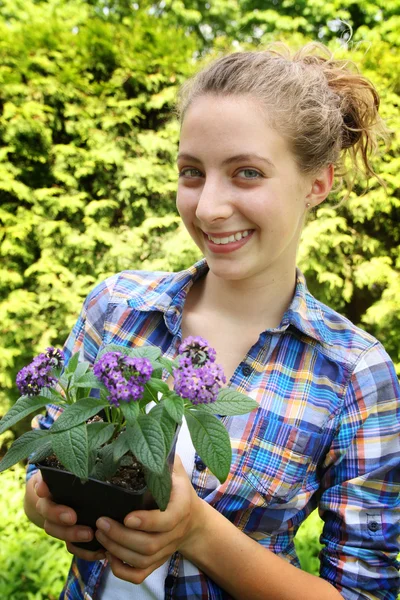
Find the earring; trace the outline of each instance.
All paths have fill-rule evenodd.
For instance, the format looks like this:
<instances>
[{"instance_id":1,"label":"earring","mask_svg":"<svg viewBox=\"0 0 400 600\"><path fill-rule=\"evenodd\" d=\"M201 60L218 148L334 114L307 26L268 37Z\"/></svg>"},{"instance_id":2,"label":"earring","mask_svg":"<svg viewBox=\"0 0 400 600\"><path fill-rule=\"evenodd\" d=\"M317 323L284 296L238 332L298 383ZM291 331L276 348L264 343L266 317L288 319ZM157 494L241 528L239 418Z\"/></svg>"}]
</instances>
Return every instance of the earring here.
<instances>
[{"instance_id":1,"label":"earring","mask_svg":"<svg viewBox=\"0 0 400 600\"><path fill-rule=\"evenodd\" d=\"M308 202L306 205L306 208L309 209L311 207L311 203Z\"/></svg>"}]
</instances>

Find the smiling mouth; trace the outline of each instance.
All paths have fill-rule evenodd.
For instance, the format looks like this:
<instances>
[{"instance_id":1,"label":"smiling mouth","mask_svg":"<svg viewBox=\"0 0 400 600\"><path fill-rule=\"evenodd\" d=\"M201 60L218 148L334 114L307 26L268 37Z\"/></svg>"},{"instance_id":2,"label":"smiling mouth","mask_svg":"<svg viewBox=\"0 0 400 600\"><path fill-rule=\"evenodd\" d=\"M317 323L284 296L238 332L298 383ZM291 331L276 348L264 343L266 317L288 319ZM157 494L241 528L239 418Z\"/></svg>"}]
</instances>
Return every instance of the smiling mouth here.
<instances>
[{"instance_id":1,"label":"smiling mouth","mask_svg":"<svg viewBox=\"0 0 400 600\"><path fill-rule=\"evenodd\" d=\"M241 239L246 237L254 230L248 229L250 230L244 230L228 236L224 237L219 237L213 236L207 233L205 233L206 237L215 244L222 245L230 243L241 240Z\"/></svg>"}]
</instances>

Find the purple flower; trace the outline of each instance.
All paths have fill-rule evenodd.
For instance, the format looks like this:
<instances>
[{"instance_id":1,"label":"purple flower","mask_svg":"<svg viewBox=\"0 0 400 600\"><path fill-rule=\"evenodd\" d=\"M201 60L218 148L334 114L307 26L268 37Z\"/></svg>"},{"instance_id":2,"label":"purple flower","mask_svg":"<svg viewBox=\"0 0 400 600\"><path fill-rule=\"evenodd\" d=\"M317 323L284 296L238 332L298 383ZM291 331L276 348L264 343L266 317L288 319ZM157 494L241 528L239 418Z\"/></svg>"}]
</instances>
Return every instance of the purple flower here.
<instances>
[{"instance_id":1,"label":"purple flower","mask_svg":"<svg viewBox=\"0 0 400 600\"><path fill-rule=\"evenodd\" d=\"M200 366L208 362L214 363L216 358L216 353L215 349L209 346L207 340L199 336L190 336L185 339L179 347L179 354L185 356L190 359L192 364Z\"/></svg>"},{"instance_id":2,"label":"purple flower","mask_svg":"<svg viewBox=\"0 0 400 600\"><path fill-rule=\"evenodd\" d=\"M53 369L57 369L62 367L64 360L64 355L61 350L50 347L44 352L36 356L30 364L22 369L18 374L16 380L17 387L22 395L33 396L38 395L41 389L47 387L52 387L57 381L56 377L52 374Z\"/></svg>"},{"instance_id":3,"label":"purple flower","mask_svg":"<svg viewBox=\"0 0 400 600\"><path fill-rule=\"evenodd\" d=\"M125 402L138 401L143 397L145 383L149 380L152 374L153 368L150 361L146 358L130 357L126 356L119 352L107 352L98 360L94 366L93 371L95 375L107 388L110 392L108 399L110 403L118 407L121 401Z\"/></svg>"},{"instance_id":4,"label":"purple flower","mask_svg":"<svg viewBox=\"0 0 400 600\"><path fill-rule=\"evenodd\" d=\"M187 357L182 357L179 362L179 368L173 370L175 392L184 398L189 400L194 404L211 403L216 401L219 390L226 381L221 365L212 362L208 362L199 367L195 367L188 361Z\"/></svg>"}]
</instances>

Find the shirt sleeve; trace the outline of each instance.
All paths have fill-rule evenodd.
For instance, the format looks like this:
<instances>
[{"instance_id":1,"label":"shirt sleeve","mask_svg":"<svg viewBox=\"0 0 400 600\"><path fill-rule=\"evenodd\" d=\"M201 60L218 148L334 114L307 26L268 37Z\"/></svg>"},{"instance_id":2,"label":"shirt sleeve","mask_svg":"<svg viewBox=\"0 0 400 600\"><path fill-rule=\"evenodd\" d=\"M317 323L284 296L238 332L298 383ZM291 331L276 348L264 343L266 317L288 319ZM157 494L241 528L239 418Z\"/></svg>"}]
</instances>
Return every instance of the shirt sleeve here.
<instances>
[{"instance_id":1,"label":"shirt sleeve","mask_svg":"<svg viewBox=\"0 0 400 600\"><path fill-rule=\"evenodd\" d=\"M97 356L103 337L104 325L114 282L117 276L113 276L97 285L87 297L85 300L80 314L73 329L67 339L63 348L65 356L65 365L66 367L72 355L79 351L80 355L80 361L87 361L93 364ZM62 409L54 404L48 404L44 415L38 415L33 418L32 423L32 429L49 429L52 425L57 417L61 414ZM32 464L28 464L26 475L28 481L37 470L36 466Z\"/></svg>"},{"instance_id":2,"label":"shirt sleeve","mask_svg":"<svg viewBox=\"0 0 400 600\"><path fill-rule=\"evenodd\" d=\"M393 364L381 344L377 343L364 352L354 370L348 386L336 435L324 462L319 509L324 525L321 541L324 546L321 552L321 576L335 586L346 600L396 600L400 588L398 555L400 550L400 388Z\"/></svg>"}]
</instances>

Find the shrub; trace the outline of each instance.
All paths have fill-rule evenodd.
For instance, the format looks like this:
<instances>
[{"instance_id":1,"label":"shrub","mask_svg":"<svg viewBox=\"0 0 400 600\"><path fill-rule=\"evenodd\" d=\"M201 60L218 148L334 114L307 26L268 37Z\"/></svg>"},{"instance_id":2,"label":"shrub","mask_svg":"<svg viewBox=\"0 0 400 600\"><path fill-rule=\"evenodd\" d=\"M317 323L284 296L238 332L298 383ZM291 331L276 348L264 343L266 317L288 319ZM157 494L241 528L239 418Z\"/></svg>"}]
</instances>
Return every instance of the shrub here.
<instances>
[{"instance_id":1,"label":"shrub","mask_svg":"<svg viewBox=\"0 0 400 600\"><path fill-rule=\"evenodd\" d=\"M37 527L28 520L23 509L25 471L22 466L18 465L0 476L2 495L2 518L0 522L0 563L2 567L0 571L0 599L5 600L56 600L65 582L71 560L71 556L66 549L63 542L49 537L43 530Z\"/></svg>"}]
</instances>

